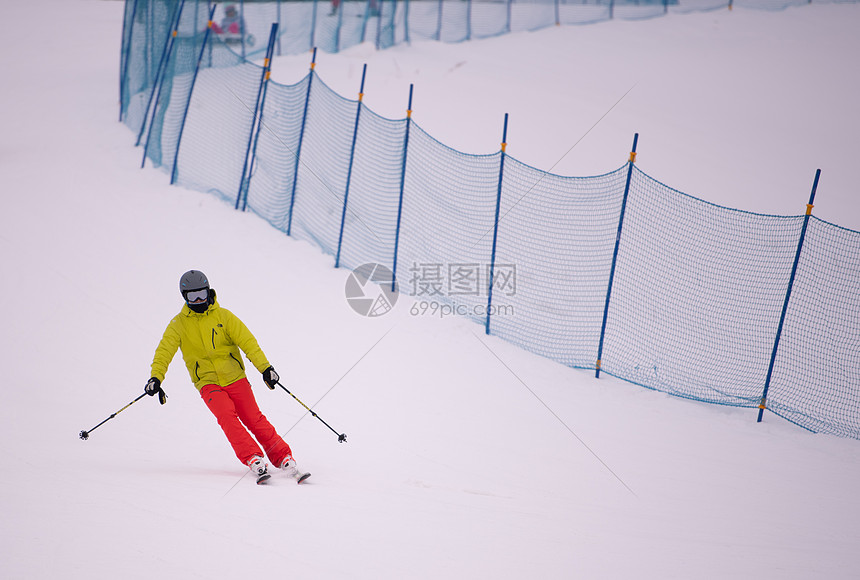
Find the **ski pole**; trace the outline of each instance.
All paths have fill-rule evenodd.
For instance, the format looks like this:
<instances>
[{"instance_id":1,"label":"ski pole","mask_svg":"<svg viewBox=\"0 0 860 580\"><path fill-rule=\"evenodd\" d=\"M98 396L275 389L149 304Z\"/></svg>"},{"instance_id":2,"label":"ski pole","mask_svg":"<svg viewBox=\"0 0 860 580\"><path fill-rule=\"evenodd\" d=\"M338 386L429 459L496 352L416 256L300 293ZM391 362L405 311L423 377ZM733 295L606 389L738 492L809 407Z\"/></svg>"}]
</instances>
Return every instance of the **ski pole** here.
<instances>
[{"instance_id":1,"label":"ski pole","mask_svg":"<svg viewBox=\"0 0 860 580\"><path fill-rule=\"evenodd\" d=\"M291 396L300 404L312 415L319 420L327 427L338 436L338 442L341 443L346 442L346 434L342 433L340 434L321 418L315 412L299 399L283 385L279 382L275 382L279 386Z\"/></svg>"},{"instance_id":2,"label":"ski pole","mask_svg":"<svg viewBox=\"0 0 860 580\"><path fill-rule=\"evenodd\" d=\"M97 425L89 430L82 430L79 435L81 440L87 440L90 433L109 420L113 418L127 408L145 396L147 396L147 392L145 392L139 396L135 399L105 419Z\"/></svg>"}]
</instances>

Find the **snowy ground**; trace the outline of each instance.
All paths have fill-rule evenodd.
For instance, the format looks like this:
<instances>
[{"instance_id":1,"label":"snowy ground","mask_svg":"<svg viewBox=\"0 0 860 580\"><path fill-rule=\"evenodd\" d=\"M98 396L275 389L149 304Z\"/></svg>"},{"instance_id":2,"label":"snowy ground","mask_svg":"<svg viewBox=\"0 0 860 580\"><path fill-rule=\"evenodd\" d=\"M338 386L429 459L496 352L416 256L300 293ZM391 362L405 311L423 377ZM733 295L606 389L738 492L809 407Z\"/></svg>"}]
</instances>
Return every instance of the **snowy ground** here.
<instances>
[{"instance_id":1,"label":"snowy ground","mask_svg":"<svg viewBox=\"0 0 860 580\"><path fill-rule=\"evenodd\" d=\"M165 174L140 167L131 132L115 120L122 2L37 0L4 5L6 16L20 23L0 36L0 143L2 302L7 307L2 347L6 379L1 415L0 578L227 578L272 575L308 578L854 578L860 564L859 442L808 433L771 415L756 425L755 412L690 403L531 356L462 320L411 316L405 299L390 316L359 318L344 301L345 271L333 269L331 258L206 195L168 186ZM419 44L378 53L365 45L340 55L321 55L318 70L326 82L350 96L357 91L361 63L369 62L366 103L384 115L402 118L410 81L416 83L415 120L447 145L478 154L498 149L503 113L510 112L509 154L540 168L584 176L621 166L636 130L641 133L639 166L664 183L721 204L770 213L801 213L816 167L823 170L815 215L860 230L854 152L860 121L857 111L860 5L812 6L776 12L741 10L554 29L459 45ZM285 479L258 488L238 463L176 358L164 386L171 399L165 407L146 397L95 431L86 443L76 437L142 393L155 344L180 303L177 277L192 266L208 272L222 304L244 318L292 390L349 439L345 445L282 391L270 392L252 375L259 403L313 476L302 488ZM276 60L275 78L291 83L305 74L306 55ZM634 89L560 162L563 156L632 85Z\"/></svg>"}]
</instances>

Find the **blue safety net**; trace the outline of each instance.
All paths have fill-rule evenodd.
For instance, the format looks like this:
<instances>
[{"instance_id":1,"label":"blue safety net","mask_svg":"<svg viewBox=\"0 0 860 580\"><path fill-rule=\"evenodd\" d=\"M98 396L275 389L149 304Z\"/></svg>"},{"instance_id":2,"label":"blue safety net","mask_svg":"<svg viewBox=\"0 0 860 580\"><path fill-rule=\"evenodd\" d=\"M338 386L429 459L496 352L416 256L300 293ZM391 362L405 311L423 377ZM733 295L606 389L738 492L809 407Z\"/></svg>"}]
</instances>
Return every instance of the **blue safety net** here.
<instances>
[{"instance_id":1,"label":"blue safety net","mask_svg":"<svg viewBox=\"0 0 860 580\"><path fill-rule=\"evenodd\" d=\"M812 217L809 222L800 257L777 354L766 405L769 410L813 431L860 438L860 233Z\"/></svg>"},{"instance_id":2,"label":"blue safety net","mask_svg":"<svg viewBox=\"0 0 860 580\"><path fill-rule=\"evenodd\" d=\"M450 300L460 309L460 314L481 323L485 317L479 310L487 301L486 278L482 277L484 286L474 293L460 292L452 284L451 270L470 265L485 271L490 262L499 174L500 154L486 155L472 155L461 153L442 144L413 123L411 127L402 208L401 232L398 250L396 275L402 292L426 304L436 305Z\"/></svg>"},{"instance_id":3,"label":"blue safety net","mask_svg":"<svg viewBox=\"0 0 860 580\"><path fill-rule=\"evenodd\" d=\"M361 115L358 121L345 213L342 220L343 224L338 265L342 267L354 268L366 263L377 263L392 267L395 242L404 151L405 120L392 120L382 117L361 104Z\"/></svg>"},{"instance_id":4,"label":"blue safety net","mask_svg":"<svg viewBox=\"0 0 860 580\"><path fill-rule=\"evenodd\" d=\"M654 389L707 402L752 407L759 403L800 232L801 218L760 215L714 205L684 194L655 181L634 167L618 250L618 257L608 313L602 362L603 371Z\"/></svg>"},{"instance_id":5,"label":"blue safety net","mask_svg":"<svg viewBox=\"0 0 860 580\"><path fill-rule=\"evenodd\" d=\"M334 53L365 42L373 43L378 48L386 48L405 42L429 40L456 42L486 38L512 32L536 30L552 26L586 24L614 19L631 20L657 17L670 13L690 13L737 7L767 10L781 10L789 7L809 4L810 0L310 0L298 2L291 0L247 1L214 3L213 20L218 41L229 44L241 58L261 58L264 53L271 23L277 23L279 31L274 55L298 54L315 48ZM160 57L168 38L168 32L180 6L199 31L213 4L199 0L126 0L121 68L121 95L123 119L134 128L142 120L145 103L139 99L154 82ZM856 1L850 0L813 0L817 3ZM228 25L234 21L240 27L231 32ZM227 9L233 7L236 16L228 17Z\"/></svg>"},{"instance_id":6,"label":"blue safety net","mask_svg":"<svg viewBox=\"0 0 860 580\"><path fill-rule=\"evenodd\" d=\"M325 85L318 76L314 76L308 108L291 221L290 235L313 242L329 254L336 255L343 210L351 148L352 136L359 102L342 97Z\"/></svg>"},{"instance_id":7,"label":"blue safety net","mask_svg":"<svg viewBox=\"0 0 860 580\"><path fill-rule=\"evenodd\" d=\"M255 164L250 173L247 202L250 207L276 228L287 232L289 225L293 188L296 181L299 164L305 103L311 79L310 75L296 84L287 86L269 83L260 118L260 130L257 134ZM238 187L233 193L238 197Z\"/></svg>"},{"instance_id":8,"label":"blue safety net","mask_svg":"<svg viewBox=\"0 0 860 580\"><path fill-rule=\"evenodd\" d=\"M436 140L410 118L388 119L329 88L313 70L296 85L283 85L267 80L266 68L242 57L242 43L252 44L247 35L229 40L208 30L207 3L128 0L123 38L123 120L139 135L149 163L163 169L175 183L219 196L235 207L254 212L287 235L315 244L344 269L379 263L395 271L400 292L412 298L418 313L455 313L480 324L484 331L570 367L597 370L648 388L699 401L746 408L764 408L810 430L860 439L860 233L804 215L764 215L716 205L669 187L640 171L631 160L608 174L586 177L563 177L526 165L502 151L484 156L457 151ZM434 27L411 26L411 34L452 39L534 26L548 6L538 3L482 3L481 8L496 15L477 25L478 3L412 2L409 11L437 8ZM342 36L325 36L335 44L350 35L386 28L396 41L398 25L409 22L405 3L381 2L341 3L331 16L318 14L323 5L281 6L279 18L302 9L315 23L315 35L354 9L356 26L332 28ZM253 44L274 52L276 43L287 44L287 35L254 37ZM639 3L630 10L666 9L670 4ZM533 22L515 14L532 6ZM449 16L462 24L440 26Z\"/></svg>"},{"instance_id":9,"label":"blue safety net","mask_svg":"<svg viewBox=\"0 0 860 580\"><path fill-rule=\"evenodd\" d=\"M494 283L493 306L490 311L490 331L523 348L573 367L594 369L618 219L627 172L624 168L599 176L582 178L553 175L525 165L513 158L507 156L503 178Z\"/></svg>"}]
</instances>

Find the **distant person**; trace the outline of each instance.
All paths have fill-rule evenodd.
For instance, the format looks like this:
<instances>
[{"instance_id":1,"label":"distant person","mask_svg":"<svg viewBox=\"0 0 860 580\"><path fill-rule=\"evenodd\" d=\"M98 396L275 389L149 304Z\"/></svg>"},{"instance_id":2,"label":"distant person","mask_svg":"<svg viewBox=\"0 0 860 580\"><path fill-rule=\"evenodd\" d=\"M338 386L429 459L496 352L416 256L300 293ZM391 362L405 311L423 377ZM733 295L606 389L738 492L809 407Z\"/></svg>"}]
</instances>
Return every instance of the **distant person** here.
<instances>
[{"instance_id":1,"label":"distant person","mask_svg":"<svg viewBox=\"0 0 860 580\"><path fill-rule=\"evenodd\" d=\"M245 25L235 5L231 4L225 7L225 15L220 24L212 23L213 30L218 34L227 34L241 37L244 33L245 29Z\"/></svg>"},{"instance_id":2,"label":"distant person","mask_svg":"<svg viewBox=\"0 0 860 580\"><path fill-rule=\"evenodd\" d=\"M368 16L379 16L380 13L378 4L378 0L370 0L369 5L370 3ZM341 0L331 0L331 9L328 15L331 16L335 15L341 3ZM365 16L362 14L355 14L358 16Z\"/></svg>"},{"instance_id":3,"label":"distant person","mask_svg":"<svg viewBox=\"0 0 860 580\"><path fill-rule=\"evenodd\" d=\"M260 411L246 376L240 349L261 374L268 388L274 390L279 377L259 346L256 339L241 320L229 310L220 307L206 276L198 270L191 270L181 276L180 291L185 303L180 312L170 321L155 352L151 369L151 377L145 386L145 392L151 396L158 394L162 404L167 400L161 384L178 348L182 351L182 356L192 381L209 409L214 415L238 458L257 478L257 483L262 483L270 477L263 455L263 449L270 461L301 483L310 475L299 472L290 448Z\"/></svg>"}]
</instances>

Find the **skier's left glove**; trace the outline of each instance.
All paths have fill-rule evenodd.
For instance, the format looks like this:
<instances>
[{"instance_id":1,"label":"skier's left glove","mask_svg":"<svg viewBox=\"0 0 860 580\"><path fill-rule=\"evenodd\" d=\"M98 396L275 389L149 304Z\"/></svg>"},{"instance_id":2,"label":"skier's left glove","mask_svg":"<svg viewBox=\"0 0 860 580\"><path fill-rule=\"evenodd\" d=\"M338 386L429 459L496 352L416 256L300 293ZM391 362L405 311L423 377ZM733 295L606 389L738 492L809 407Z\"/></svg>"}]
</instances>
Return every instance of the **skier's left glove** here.
<instances>
[{"instance_id":1,"label":"skier's left glove","mask_svg":"<svg viewBox=\"0 0 860 580\"><path fill-rule=\"evenodd\" d=\"M161 383L159 379L155 377L151 377L145 386L145 393L151 396L158 394L160 404L163 405L166 403L167 397L160 385Z\"/></svg>"},{"instance_id":2,"label":"skier's left glove","mask_svg":"<svg viewBox=\"0 0 860 580\"><path fill-rule=\"evenodd\" d=\"M267 386L270 390L274 390L276 385L279 381L279 376L272 366L270 366L262 372L263 379Z\"/></svg>"}]
</instances>

